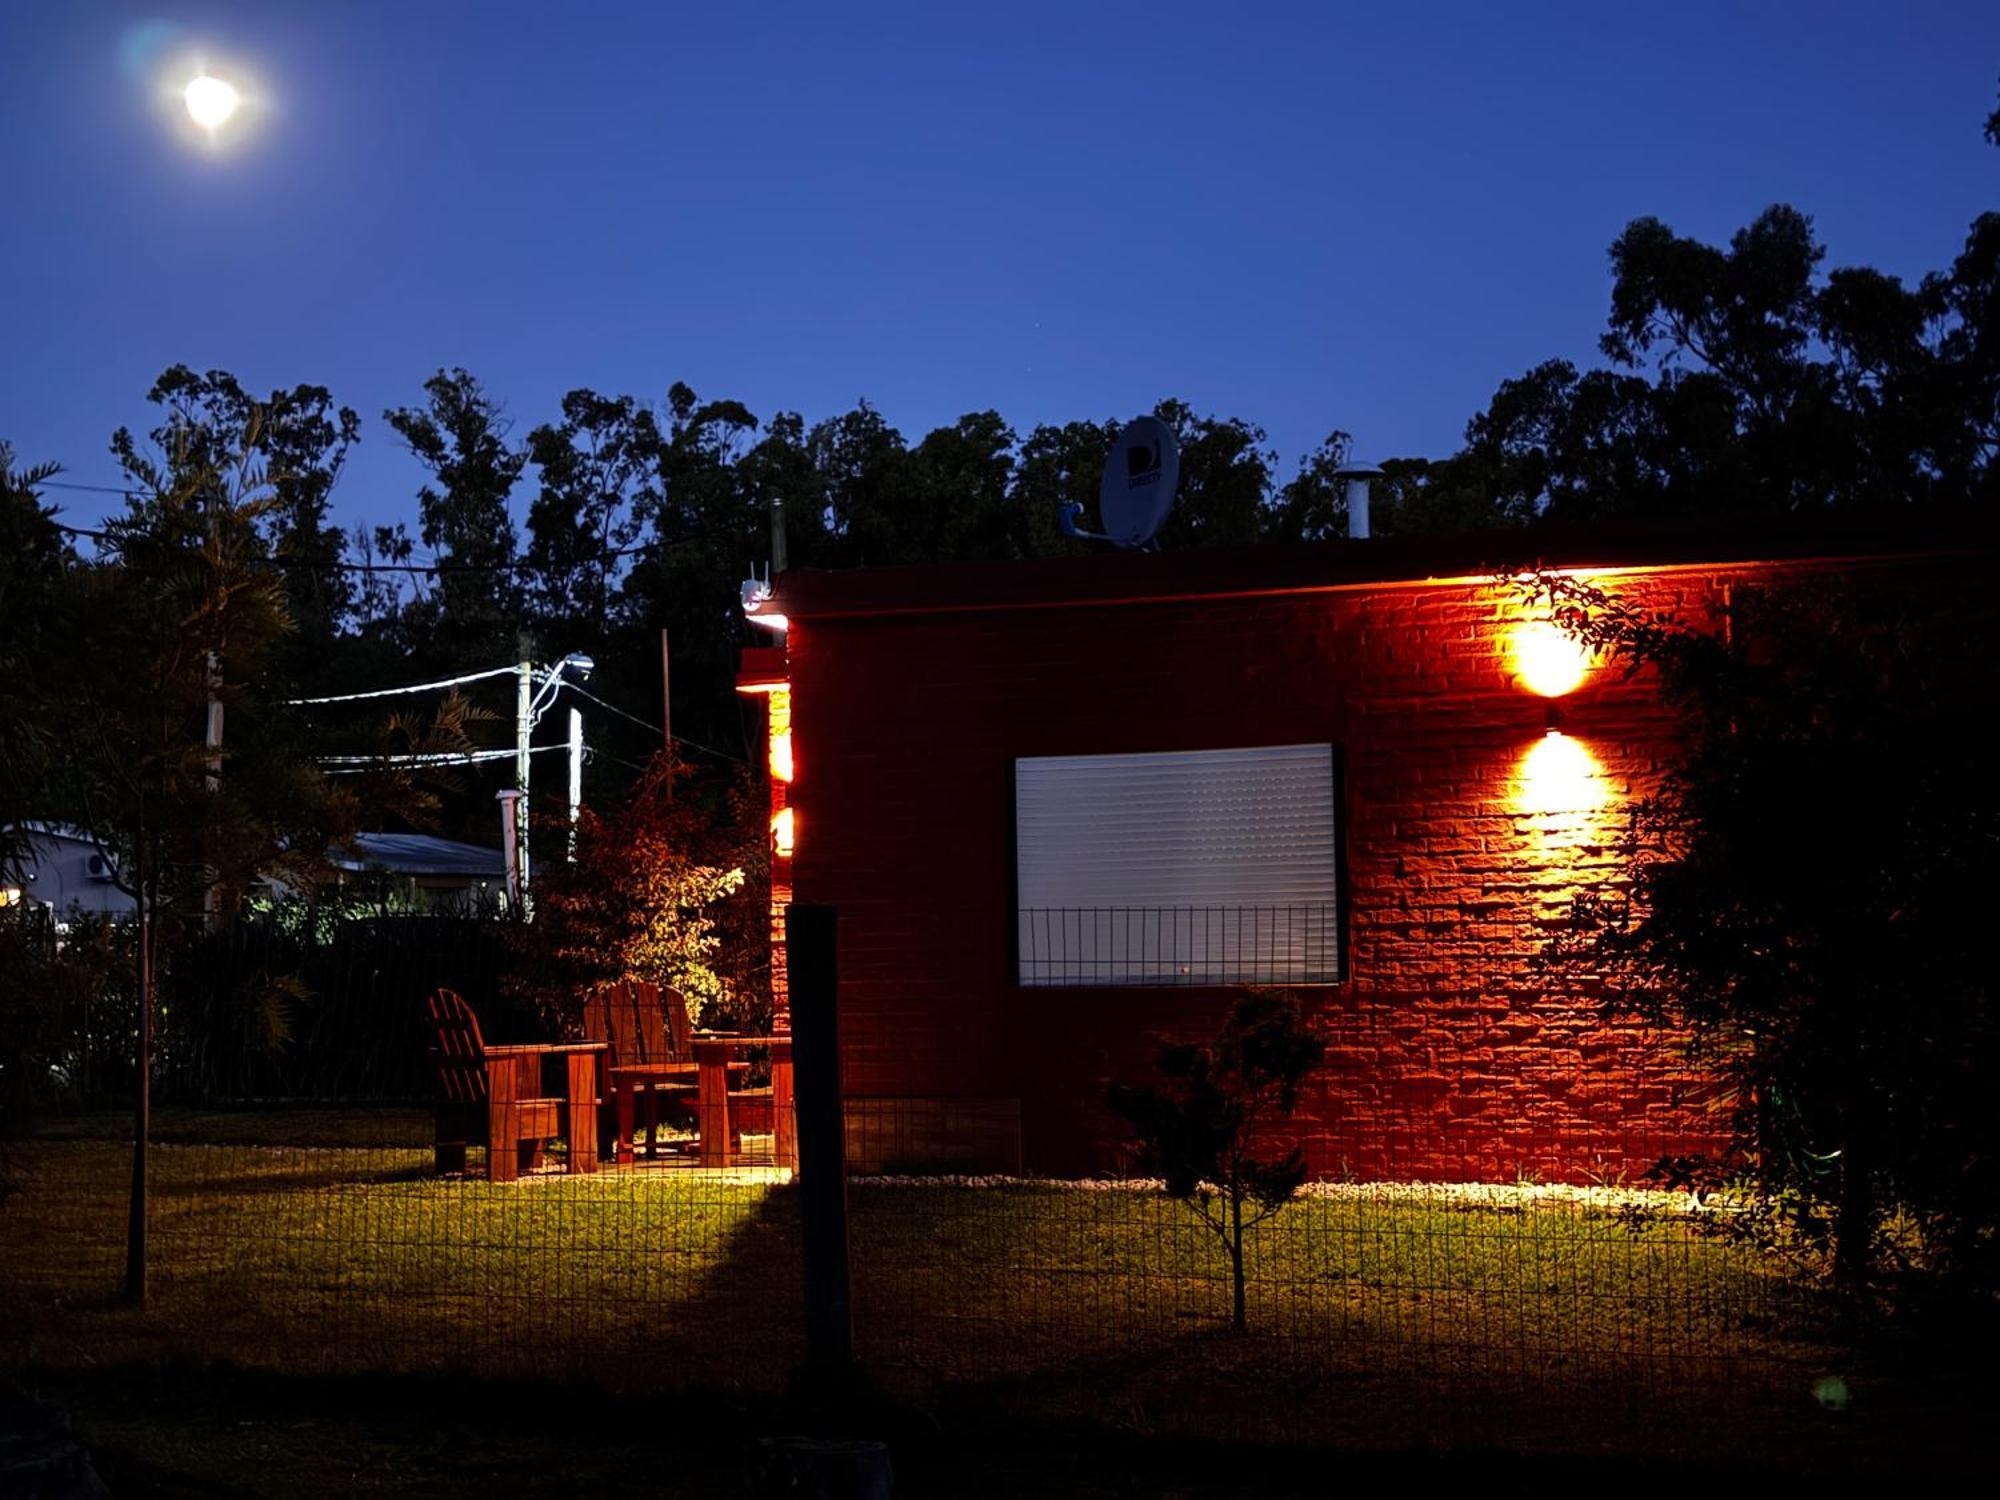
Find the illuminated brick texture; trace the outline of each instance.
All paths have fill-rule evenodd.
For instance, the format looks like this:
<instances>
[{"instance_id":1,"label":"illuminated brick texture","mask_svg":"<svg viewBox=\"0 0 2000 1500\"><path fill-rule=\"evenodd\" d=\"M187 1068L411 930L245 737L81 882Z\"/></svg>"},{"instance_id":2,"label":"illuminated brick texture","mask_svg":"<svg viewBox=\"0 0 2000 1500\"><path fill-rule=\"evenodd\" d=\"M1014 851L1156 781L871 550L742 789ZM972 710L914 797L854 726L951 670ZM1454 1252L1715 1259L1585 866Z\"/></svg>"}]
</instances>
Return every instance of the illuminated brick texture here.
<instances>
[{"instance_id":1,"label":"illuminated brick texture","mask_svg":"<svg viewBox=\"0 0 2000 1500\"><path fill-rule=\"evenodd\" d=\"M1673 727L1651 683L1594 665L1561 698L1561 732L1551 730L1550 701L1522 683L1510 635L1528 613L1497 586L1460 582L1365 586L1336 591L819 618L794 612L789 647L799 757L789 795L802 829L792 873L798 899L839 908L844 1084L872 1120L902 1099L911 1118L1018 1118L1020 1163L1053 1174L1118 1169L1124 1133L1102 1102L1108 1081L1145 1077L1161 1040L1209 1035L1233 999L1225 989L1024 989L1013 983L1012 763L1018 757L1332 741L1342 764L1348 980L1301 992L1329 1050L1294 1124L1317 1175L1398 1179L1632 1180L1664 1154L1720 1147L1727 1103L1669 1039L1607 1021L1588 982L1540 971L1535 960L1577 886L1616 878L1624 805L1654 782L1673 750ZM1629 600L1703 626L1719 623L1727 589L1766 574L1739 567L1630 571L1600 580ZM931 1125L881 1155L1012 1166L985 1135L948 1141Z\"/></svg>"}]
</instances>

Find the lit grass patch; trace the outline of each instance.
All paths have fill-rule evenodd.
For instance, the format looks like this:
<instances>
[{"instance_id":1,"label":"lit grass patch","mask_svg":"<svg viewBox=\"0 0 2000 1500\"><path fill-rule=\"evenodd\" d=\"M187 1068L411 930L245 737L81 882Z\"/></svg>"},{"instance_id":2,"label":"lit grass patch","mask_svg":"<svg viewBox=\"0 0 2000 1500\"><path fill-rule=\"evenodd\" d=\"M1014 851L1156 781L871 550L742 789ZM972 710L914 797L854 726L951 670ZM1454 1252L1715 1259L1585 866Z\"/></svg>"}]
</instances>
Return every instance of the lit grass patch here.
<instances>
[{"instance_id":1,"label":"lit grass patch","mask_svg":"<svg viewBox=\"0 0 2000 1500\"><path fill-rule=\"evenodd\" d=\"M1825 1358L1814 1301L1773 1263L1670 1217L1636 1224L1579 1205L1469 1206L1386 1196L1301 1197L1250 1239L1249 1337L1228 1335L1229 1284L1221 1245L1182 1207L1146 1189L1024 1183L978 1186L854 1184L850 1192L857 1334L862 1357L895 1387L933 1390L1018 1381L1039 1400L1174 1408L1189 1420L1325 1421L1384 1408L1434 1435L1440 1422L1532 1404L1555 1426L1580 1409L1789 1400ZM776 1390L797 1360L801 1287L793 1191L675 1168L534 1177L510 1185L433 1177L427 1146L162 1145L154 1151L152 1304L142 1313L118 1305L128 1147L84 1137L15 1147L8 1166L20 1191L0 1212L0 1327L11 1359L66 1365L166 1354L292 1371L391 1370L587 1378L614 1388L696 1385ZM321 1139L339 1134L293 1116L281 1128Z\"/></svg>"}]
</instances>

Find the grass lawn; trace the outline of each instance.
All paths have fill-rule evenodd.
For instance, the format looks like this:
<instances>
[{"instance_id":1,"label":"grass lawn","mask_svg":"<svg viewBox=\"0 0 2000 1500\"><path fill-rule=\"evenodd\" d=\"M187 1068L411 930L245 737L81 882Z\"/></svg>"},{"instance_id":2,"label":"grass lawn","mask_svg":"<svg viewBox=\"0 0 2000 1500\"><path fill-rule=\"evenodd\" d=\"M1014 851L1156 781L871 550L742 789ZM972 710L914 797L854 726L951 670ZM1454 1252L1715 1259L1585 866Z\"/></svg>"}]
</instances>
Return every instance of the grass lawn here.
<instances>
[{"instance_id":1,"label":"grass lawn","mask_svg":"<svg viewBox=\"0 0 2000 1500\"><path fill-rule=\"evenodd\" d=\"M1019 1184L995 1187L857 1185L850 1191L857 1337L863 1360L893 1393L936 1412L1075 1420L1129 1434L1398 1447L1419 1443L1578 1452L1608 1449L1723 1455L1750 1440L1770 1457L1839 1463L1848 1438L1912 1414L1888 1386L1878 1391L1826 1341L1815 1301L1770 1262L1670 1221L1631 1225L1574 1208L1503 1209L1323 1198L1293 1203L1252 1242L1249 1337L1227 1333L1228 1288L1218 1247L1183 1209L1148 1191ZM666 1169L489 1183L432 1178L424 1116L390 1112L165 1117L154 1159L152 1304L142 1313L117 1304L128 1153L116 1122L78 1121L8 1149L4 1171L17 1190L0 1212L0 1362L60 1375L137 1362L213 1361L310 1377L382 1372L584 1381L617 1393L693 1388L763 1400L780 1391L798 1357L798 1237L792 1189ZM1856 1408L1832 1418L1810 1399L1814 1378L1848 1374Z\"/></svg>"}]
</instances>

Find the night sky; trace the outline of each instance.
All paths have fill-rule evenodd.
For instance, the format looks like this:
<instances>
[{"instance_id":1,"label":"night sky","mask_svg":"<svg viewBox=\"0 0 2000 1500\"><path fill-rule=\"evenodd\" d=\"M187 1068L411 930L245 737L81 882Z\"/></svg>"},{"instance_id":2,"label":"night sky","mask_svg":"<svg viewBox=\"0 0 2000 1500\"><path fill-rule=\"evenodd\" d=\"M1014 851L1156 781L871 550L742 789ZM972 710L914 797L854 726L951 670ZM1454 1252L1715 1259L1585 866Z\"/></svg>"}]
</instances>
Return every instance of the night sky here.
<instances>
[{"instance_id":1,"label":"night sky","mask_svg":"<svg viewBox=\"0 0 2000 1500\"><path fill-rule=\"evenodd\" d=\"M996 408L1014 425L1134 414L1166 395L1265 425L1284 473L1332 427L1352 429L1365 456L1447 453L1498 381L1552 355L1591 359L1609 288L1605 249L1628 218L1655 213L1681 231L1721 239L1774 200L1811 212L1832 254L1913 277L1950 261L1975 213L2000 204L2000 155L1979 136L2000 76L2000 5L1231 6L356 3L142 7L8 0L0 6L1 327L0 430L22 461L60 460L73 482L114 483L109 430L151 424L143 391L170 362L231 369L255 390L311 380L362 412L365 436L336 495L342 520L414 519L415 467L379 419L441 365L466 365L506 402L522 436L574 385L659 398L671 382L817 420L867 397L912 438L971 409ZM229 149L198 150L158 103L159 73L195 53L256 86L258 109ZM110 497L56 495L77 520L95 518Z\"/></svg>"}]
</instances>

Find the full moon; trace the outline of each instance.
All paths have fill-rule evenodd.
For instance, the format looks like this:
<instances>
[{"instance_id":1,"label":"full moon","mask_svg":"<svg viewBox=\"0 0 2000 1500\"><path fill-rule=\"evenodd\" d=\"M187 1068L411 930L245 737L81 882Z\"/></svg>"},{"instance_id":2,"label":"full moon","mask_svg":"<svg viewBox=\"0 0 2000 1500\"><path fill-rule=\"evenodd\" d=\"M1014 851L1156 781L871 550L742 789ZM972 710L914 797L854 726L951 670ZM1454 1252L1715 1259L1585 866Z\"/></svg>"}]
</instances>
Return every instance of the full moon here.
<instances>
[{"instance_id":1,"label":"full moon","mask_svg":"<svg viewBox=\"0 0 2000 1500\"><path fill-rule=\"evenodd\" d=\"M239 91L226 81L204 74L189 81L183 93L189 115L198 126L213 131L225 124L236 112L241 102Z\"/></svg>"}]
</instances>

